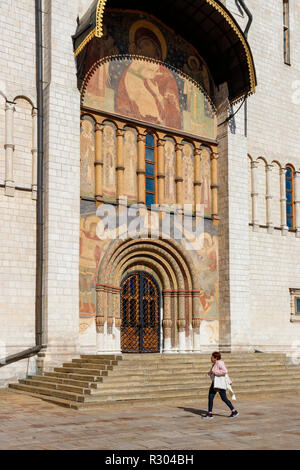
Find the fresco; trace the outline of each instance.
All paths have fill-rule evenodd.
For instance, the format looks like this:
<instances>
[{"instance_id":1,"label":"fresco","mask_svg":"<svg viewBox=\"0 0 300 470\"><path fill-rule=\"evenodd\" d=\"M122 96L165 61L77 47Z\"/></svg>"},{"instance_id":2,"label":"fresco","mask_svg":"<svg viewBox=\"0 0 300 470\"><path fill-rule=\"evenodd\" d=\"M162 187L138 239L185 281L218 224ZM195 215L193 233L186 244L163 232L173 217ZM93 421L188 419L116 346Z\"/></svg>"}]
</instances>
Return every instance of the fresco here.
<instances>
[{"instance_id":1,"label":"fresco","mask_svg":"<svg viewBox=\"0 0 300 470\"><path fill-rule=\"evenodd\" d=\"M212 105L214 87L207 67L192 46L176 36L153 19L140 19L136 20L137 16L129 13L124 17L120 14L109 14L105 19L105 35L99 41L93 40L88 47L86 63L86 71L88 75L82 95L82 104L87 107L115 113L145 122L183 131L211 139L215 139L215 117ZM102 63L100 59L114 55L112 60ZM93 73L88 73L93 65Z\"/></svg>"},{"instance_id":2,"label":"fresco","mask_svg":"<svg viewBox=\"0 0 300 470\"><path fill-rule=\"evenodd\" d=\"M203 247L199 252L199 263L200 293L201 315L201 319L212 320L218 319L219 316L218 311L219 293L218 270L218 266L217 262L218 258L218 239L216 235L210 235L209 233L205 233Z\"/></svg>"},{"instance_id":3,"label":"fresco","mask_svg":"<svg viewBox=\"0 0 300 470\"><path fill-rule=\"evenodd\" d=\"M80 156L80 167L81 191L81 195L87 197L94 197L95 193L95 168L94 164L95 160L95 140L94 123L90 117L86 116L81 120Z\"/></svg>"},{"instance_id":4,"label":"fresco","mask_svg":"<svg viewBox=\"0 0 300 470\"><path fill-rule=\"evenodd\" d=\"M189 143L185 142L183 146L183 203L188 205L193 205L194 201L194 150L193 146Z\"/></svg>"},{"instance_id":5,"label":"fresco","mask_svg":"<svg viewBox=\"0 0 300 470\"><path fill-rule=\"evenodd\" d=\"M201 203L204 207L204 215L210 218L211 214L211 168L210 155L208 151L204 150L201 154L201 167L200 165L201 173Z\"/></svg>"},{"instance_id":6,"label":"fresco","mask_svg":"<svg viewBox=\"0 0 300 470\"><path fill-rule=\"evenodd\" d=\"M125 129L124 140L124 180L126 183L124 186L124 195L127 196L129 202L131 201L135 202L137 199L137 173L136 175L137 167L137 152L138 154L137 145L137 132L131 128Z\"/></svg>"},{"instance_id":7,"label":"fresco","mask_svg":"<svg viewBox=\"0 0 300 470\"><path fill-rule=\"evenodd\" d=\"M84 318L89 317L94 317L96 313L96 297L95 288L97 280L97 270L107 244L107 241L100 241L96 234L96 229L99 219L93 212L82 215L81 217L80 226L80 316Z\"/></svg>"},{"instance_id":8,"label":"fresco","mask_svg":"<svg viewBox=\"0 0 300 470\"><path fill-rule=\"evenodd\" d=\"M106 200L115 200L116 196L116 170L115 172L116 164L116 129L113 123L109 122L105 122L103 130L103 150L102 148L103 156L103 195L106 196Z\"/></svg>"},{"instance_id":9,"label":"fresco","mask_svg":"<svg viewBox=\"0 0 300 470\"><path fill-rule=\"evenodd\" d=\"M110 239L104 240L99 239L96 232L96 228L100 219L96 215L96 208L93 202L81 202L81 209L80 238L80 318L81 332L90 325L91 325L96 314L96 289L98 270L101 260L109 246L114 241ZM217 229L213 227L210 221L207 221L205 225L205 233L202 235L204 240L202 248L193 254L197 259L196 265L200 282L200 292L199 296L200 304L200 312L201 320L206 322L206 328L214 328L215 335L217 330L216 323L219 318L219 292L218 261L218 246Z\"/></svg>"},{"instance_id":10,"label":"fresco","mask_svg":"<svg viewBox=\"0 0 300 470\"><path fill-rule=\"evenodd\" d=\"M165 156L165 204L174 204L176 200L175 177L176 167L175 142L171 139L167 137L164 148Z\"/></svg>"}]
</instances>

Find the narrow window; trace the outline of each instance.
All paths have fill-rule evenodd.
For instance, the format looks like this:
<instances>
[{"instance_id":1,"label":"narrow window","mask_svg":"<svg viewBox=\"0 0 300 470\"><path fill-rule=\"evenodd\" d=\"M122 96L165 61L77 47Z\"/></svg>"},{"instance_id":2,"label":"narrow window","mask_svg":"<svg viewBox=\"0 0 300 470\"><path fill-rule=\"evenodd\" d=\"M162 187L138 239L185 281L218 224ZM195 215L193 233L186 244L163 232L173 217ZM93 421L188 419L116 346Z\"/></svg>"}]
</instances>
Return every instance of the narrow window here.
<instances>
[{"instance_id":1,"label":"narrow window","mask_svg":"<svg viewBox=\"0 0 300 470\"><path fill-rule=\"evenodd\" d=\"M284 48L284 60L285 64L290 65L290 31L289 10L289 0L283 0L283 28Z\"/></svg>"},{"instance_id":2,"label":"narrow window","mask_svg":"<svg viewBox=\"0 0 300 470\"><path fill-rule=\"evenodd\" d=\"M155 143L154 138L152 134L146 134L145 157L146 174L145 183L145 194L146 206L150 206L156 203L156 182L155 153Z\"/></svg>"},{"instance_id":3,"label":"narrow window","mask_svg":"<svg viewBox=\"0 0 300 470\"><path fill-rule=\"evenodd\" d=\"M287 222L287 226L292 229L296 228L295 227L295 215L294 194L294 170L292 166L288 165L287 167L286 165L286 202Z\"/></svg>"},{"instance_id":4,"label":"narrow window","mask_svg":"<svg viewBox=\"0 0 300 470\"><path fill-rule=\"evenodd\" d=\"M295 298L295 313L296 315L300 315L300 298Z\"/></svg>"}]
</instances>

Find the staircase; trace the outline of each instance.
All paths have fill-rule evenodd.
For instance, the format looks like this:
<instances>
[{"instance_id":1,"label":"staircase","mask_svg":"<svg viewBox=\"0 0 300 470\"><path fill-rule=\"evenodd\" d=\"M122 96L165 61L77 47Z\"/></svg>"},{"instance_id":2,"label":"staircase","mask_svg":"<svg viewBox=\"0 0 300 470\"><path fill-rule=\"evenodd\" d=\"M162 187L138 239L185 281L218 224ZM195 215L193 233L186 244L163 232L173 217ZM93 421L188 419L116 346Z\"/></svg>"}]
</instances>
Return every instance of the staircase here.
<instances>
[{"instance_id":1,"label":"staircase","mask_svg":"<svg viewBox=\"0 0 300 470\"><path fill-rule=\"evenodd\" d=\"M61 367L54 368L54 372L49 372L19 380L18 384L10 384L10 388L17 392L24 393L67 407L77 409L104 406L115 404L142 404L156 402L186 401L193 400L206 400L210 383L210 379L207 375L210 365L210 356L197 354L182 354L166 355L156 354L134 355L124 354L122 355L83 355L78 359L73 359L71 363L66 363ZM257 396L278 394L299 393L300 389L300 366L289 365L288 358L282 354L231 353L222 355L231 377L234 382L233 387L238 399L244 396Z\"/></svg>"}]
</instances>

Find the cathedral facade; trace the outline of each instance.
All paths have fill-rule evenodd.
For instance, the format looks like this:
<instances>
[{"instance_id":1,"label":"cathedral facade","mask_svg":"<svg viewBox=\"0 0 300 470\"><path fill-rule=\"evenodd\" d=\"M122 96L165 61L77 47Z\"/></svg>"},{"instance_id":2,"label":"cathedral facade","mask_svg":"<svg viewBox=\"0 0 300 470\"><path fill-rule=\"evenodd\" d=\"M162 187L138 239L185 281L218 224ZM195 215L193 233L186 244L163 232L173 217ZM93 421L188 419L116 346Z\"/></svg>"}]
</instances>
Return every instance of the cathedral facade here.
<instances>
[{"instance_id":1,"label":"cathedral facade","mask_svg":"<svg viewBox=\"0 0 300 470\"><path fill-rule=\"evenodd\" d=\"M147 2L121 2L117 0L37 1L2 1L1 6L2 39L0 45L0 134L1 280L0 309L2 324L0 339L0 385L37 370L50 368L82 353L125 353L148 354L207 353L213 350L232 351L297 352L300 340L300 274L298 261L300 230L300 136L298 131L300 84L298 79L300 40L300 6L294 1L272 0L261 6L253 0L210 0Z\"/></svg>"}]
</instances>

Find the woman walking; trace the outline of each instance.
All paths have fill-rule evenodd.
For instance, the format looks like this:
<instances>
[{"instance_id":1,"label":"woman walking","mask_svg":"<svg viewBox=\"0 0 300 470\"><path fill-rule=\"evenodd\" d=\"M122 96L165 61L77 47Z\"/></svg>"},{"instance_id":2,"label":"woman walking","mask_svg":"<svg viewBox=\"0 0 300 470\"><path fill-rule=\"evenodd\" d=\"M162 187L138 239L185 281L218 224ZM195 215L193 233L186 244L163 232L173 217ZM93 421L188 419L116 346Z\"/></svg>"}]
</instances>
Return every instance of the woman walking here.
<instances>
[{"instance_id":1,"label":"woman walking","mask_svg":"<svg viewBox=\"0 0 300 470\"><path fill-rule=\"evenodd\" d=\"M214 352L211 357L211 361L213 365L209 373L211 378L212 382L209 392L208 403L208 414L203 418L208 419L213 419L212 411L214 398L217 392L219 392L221 398L226 404L230 408L231 412L230 418L235 418L239 413L235 409L232 404L228 399L226 395L226 389L227 387L226 382L226 378L227 370L225 364L221 359L221 354L218 352ZM228 378L230 383L231 383L230 379Z\"/></svg>"}]
</instances>

